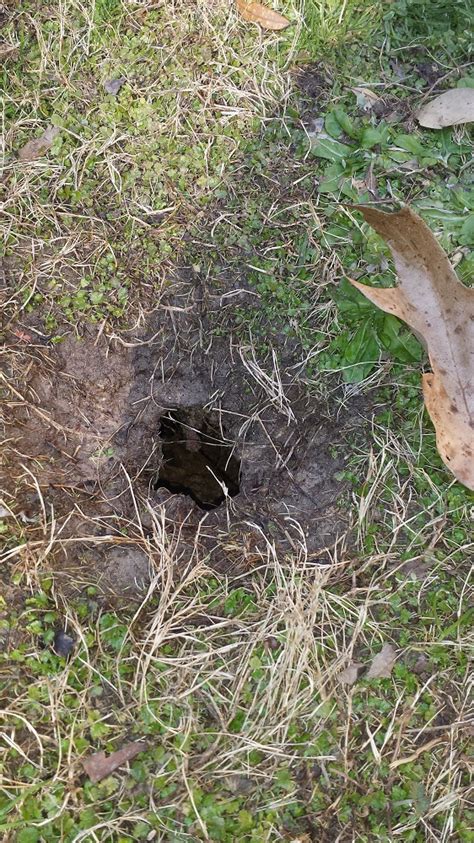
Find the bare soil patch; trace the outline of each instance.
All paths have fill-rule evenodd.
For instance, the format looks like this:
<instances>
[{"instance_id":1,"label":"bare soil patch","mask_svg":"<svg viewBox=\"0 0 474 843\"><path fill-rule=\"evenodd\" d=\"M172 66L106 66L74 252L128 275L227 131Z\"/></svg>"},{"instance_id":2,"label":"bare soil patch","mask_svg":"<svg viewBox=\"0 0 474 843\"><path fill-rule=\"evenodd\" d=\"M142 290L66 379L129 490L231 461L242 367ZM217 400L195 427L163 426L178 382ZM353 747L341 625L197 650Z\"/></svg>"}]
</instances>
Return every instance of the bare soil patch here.
<instances>
[{"instance_id":1,"label":"bare soil patch","mask_svg":"<svg viewBox=\"0 0 474 843\"><path fill-rule=\"evenodd\" d=\"M54 519L54 534L45 564L79 586L98 582L107 593L132 596L143 592L152 573L146 551L146 538L159 518L163 529L163 553L172 540L179 564L186 565L198 558L211 566L234 574L274 552L305 552L320 563L347 534L350 524L350 505L342 476L348 444L367 412L363 400L352 399L350 410L335 399L331 405L311 397L302 383L290 378L291 359L286 369L264 384L245 360L246 351L216 337L206 349L200 303L180 308L172 303L150 317L148 324L122 338L101 336L97 330L85 330L81 337L70 336L54 347L28 340L28 325L10 326L5 357L5 441L1 484L7 499L28 520L30 541L44 541Z\"/></svg>"}]
</instances>

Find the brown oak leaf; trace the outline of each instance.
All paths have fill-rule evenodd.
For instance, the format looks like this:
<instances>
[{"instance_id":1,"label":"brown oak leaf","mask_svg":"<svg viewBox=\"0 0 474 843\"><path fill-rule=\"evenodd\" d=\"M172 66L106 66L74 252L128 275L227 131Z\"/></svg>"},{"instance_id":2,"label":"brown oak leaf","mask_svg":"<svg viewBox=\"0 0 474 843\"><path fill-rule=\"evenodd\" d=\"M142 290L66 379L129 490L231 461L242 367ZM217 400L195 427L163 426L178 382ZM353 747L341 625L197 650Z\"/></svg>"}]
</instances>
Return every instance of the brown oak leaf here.
<instances>
[{"instance_id":1,"label":"brown oak leaf","mask_svg":"<svg viewBox=\"0 0 474 843\"><path fill-rule=\"evenodd\" d=\"M433 234L421 218L408 207L394 213L386 213L367 206L350 206L355 210L360 210L366 220L387 242L392 253L398 277L398 286L391 288L370 287L355 280L350 280L368 299L383 310L405 321L425 343L428 351L432 372L422 375L424 400L436 432L437 448L445 464L458 480L470 489L474 490L474 289L468 288L460 282L445 253Z\"/></svg>"}]
</instances>

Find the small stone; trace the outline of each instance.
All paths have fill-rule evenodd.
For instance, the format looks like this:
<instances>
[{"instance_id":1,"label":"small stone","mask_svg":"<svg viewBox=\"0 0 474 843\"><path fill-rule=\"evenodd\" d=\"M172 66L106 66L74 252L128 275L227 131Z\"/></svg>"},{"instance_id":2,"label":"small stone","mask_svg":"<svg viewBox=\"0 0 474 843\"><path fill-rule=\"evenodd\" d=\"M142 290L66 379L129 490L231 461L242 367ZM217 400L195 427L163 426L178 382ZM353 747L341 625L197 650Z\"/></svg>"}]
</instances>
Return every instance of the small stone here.
<instances>
[{"instance_id":1,"label":"small stone","mask_svg":"<svg viewBox=\"0 0 474 843\"><path fill-rule=\"evenodd\" d=\"M413 672L418 675L430 672L432 668L431 662L425 654L421 653L418 657L413 667Z\"/></svg>"},{"instance_id":2,"label":"small stone","mask_svg":"<svg viewBox=\"0 0 474 843\"><path fill-rule=\"evenodd\" d=\"M55 635L53 642L53 648L56 654L61 657L66 658L70 655L74 648L75 644L75 640L62 630L58 630Z\"/></svg>"},{"instance_id":3,"label":"small stone","mask_svg":"<svg viewBox=\"0 0 474 843\"><path fill-rule=\"evenodd\" d=\"M125 77L120 77L111 79L104 82L104 88L106 92L112 95L116 96L125 82L126 81Z\"/></svg>"}]
</instances>

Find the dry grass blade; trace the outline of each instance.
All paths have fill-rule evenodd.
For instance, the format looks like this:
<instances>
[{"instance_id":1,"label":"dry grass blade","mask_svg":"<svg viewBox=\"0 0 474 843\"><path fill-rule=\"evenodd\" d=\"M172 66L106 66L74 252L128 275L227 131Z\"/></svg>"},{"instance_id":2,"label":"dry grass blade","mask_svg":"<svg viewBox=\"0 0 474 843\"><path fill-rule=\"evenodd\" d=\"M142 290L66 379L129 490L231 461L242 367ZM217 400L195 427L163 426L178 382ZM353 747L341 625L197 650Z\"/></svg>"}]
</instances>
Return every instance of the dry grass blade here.
<instances>
[{"instance_id":1,"label":"dry grass blade","mask_svg":"<svg viewBox=\"0 0 474 843\"><path fill-rule=\"evenodd\" d=\"M295 420L295 416L291 406L291 402L287 396L282 381L280 369L276 353L272 349L272 356L273 372L269 374L262 367L256 357L255 347L252 345L239 348L240 357L245 368L262 389L272 405L276 407L279 411L287 417L288 425Z\"/></svg>"}]
</instances>

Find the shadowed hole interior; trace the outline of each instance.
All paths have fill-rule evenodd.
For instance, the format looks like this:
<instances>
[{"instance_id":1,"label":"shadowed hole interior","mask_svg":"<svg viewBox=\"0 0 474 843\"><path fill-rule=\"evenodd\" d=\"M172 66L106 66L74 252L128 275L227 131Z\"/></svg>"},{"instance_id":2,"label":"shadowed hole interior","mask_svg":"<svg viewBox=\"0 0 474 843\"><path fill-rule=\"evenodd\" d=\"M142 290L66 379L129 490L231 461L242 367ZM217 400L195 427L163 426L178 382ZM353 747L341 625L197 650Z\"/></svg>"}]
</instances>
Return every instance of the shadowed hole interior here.
<instances>
[{"instance_id":1,"label":"shadowed hole interior","mask_svg":"<svg viewBox=\"0 0 474 843\"><path fill-rule=\"evenodd\" d=\"M233 497L239 493L240 485L240 460L235 456L233 444L223 441L222 435L203 410L189 409L171 412L161 418L159 432L162 445L162 462L155 485L155 489L163 487L174 493L189 495L204 511L216 508L225 501L226 494L223 487L226 487L228 496Z\"/></svg>"}]
</instances>

